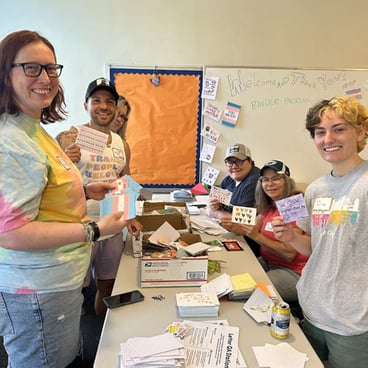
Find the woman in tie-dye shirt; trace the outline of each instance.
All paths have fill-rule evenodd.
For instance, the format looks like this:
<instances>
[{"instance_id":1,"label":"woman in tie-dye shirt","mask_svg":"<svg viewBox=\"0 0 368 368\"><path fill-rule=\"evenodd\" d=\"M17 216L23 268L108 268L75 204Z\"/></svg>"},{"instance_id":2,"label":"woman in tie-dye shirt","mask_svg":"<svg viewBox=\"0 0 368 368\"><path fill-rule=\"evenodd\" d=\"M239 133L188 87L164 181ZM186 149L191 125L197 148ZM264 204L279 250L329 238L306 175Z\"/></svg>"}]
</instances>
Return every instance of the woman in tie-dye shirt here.
<instances>
[{"instance_id":1,"label":"woman in tie-dye shirt","mask_svg":"<svg viewBox=\"0 0 368 368\"><path fill-rule=\"evenodd\" d=\"M79 172L53 138L49 136L40 123L52 123L63 119L64 94L59 79L63 66L57 63L54 49L48 40L35 32L25 30L9 34L0 42L0 165L1 176L0 185L0 334L4 336L4 344L12 367L65 367L73 361L79 352L79 322L82 299L81 288L90 258L89 236L98 234L103 235L119 232L127 224L121 219L121 212L101 219L97 224L91 224L86 214L86 204ZM101 199L106 191L114 186L100 184L87 190L87 194L96 199Z\"/></svg>"}]
</instances>

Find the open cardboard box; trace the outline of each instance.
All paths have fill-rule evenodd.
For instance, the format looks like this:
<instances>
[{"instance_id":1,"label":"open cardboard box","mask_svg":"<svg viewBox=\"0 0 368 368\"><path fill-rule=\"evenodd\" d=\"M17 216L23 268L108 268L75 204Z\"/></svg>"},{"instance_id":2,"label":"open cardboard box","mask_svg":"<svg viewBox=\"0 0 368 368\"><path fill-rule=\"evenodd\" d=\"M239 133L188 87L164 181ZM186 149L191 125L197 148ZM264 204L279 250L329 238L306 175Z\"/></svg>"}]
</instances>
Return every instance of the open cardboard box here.
<instances>
[{"instance_id":1,"label":"open cardboard box","mask_svg":"<svg viewBox=\"0 0 368 368\"><path fill-rule=\"evenodd\" d=\"M184 202L176 202L162 201L158 202L152 201L142 201L138 203L137 215L143 215L152 214L153 211L156 211L163 210L168 207L173 207L177 209L182 213L187 213L186 203Z\"/></svg>"},{"instance_id":2,"label":"open cardboard box","mask_svg":"<svg viewBox=\"0 0 368 368\"><path fill-rule=\"evenodd\" d=\"M137 221L141 223L143 227L143 231L141 233L138 237L132 237L129 233L127 236L126 245L132 247L134 257L140 257L142 253L142 246L143 236L148 235L148 237L162 225L166 221L181 234L190 232L190 219L189 215L175 214L158 215L147 214L149 215L136 216Z\"/></svg>"},{"instance_id":3,"label":"open cardboard box","mask_svg":"<svg viewBox=\"0 0 368 368\"><path fill-rule=\"evenodd\" d=\"M207 282L208 272L208 256L187 257L183 257L179 259L167 258L155 258L143 256L140 261L141 287L167 287L190 286L199 286ZM202 241L200 234L182 233L179 239L183 241L189 245L198 242ZM144 240L148 239L150 235L143 235Z\"/></svg>"}]
</instances>

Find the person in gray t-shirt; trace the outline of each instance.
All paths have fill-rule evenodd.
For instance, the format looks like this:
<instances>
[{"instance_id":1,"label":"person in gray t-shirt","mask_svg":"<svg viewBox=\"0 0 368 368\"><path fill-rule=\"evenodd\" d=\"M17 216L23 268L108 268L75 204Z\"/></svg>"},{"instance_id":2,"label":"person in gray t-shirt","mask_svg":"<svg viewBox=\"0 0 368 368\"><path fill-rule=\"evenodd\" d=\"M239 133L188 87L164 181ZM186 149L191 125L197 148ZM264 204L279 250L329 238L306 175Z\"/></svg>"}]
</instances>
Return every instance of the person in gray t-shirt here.
<instances>
[{"instance_id":1,"label":"person in gray t-shirt","mask_svg":"<svg viewBox=\"0 0 368 368\"><path fill-rule=\"evenodd\" d=\"M354 97L340 97L321 101L312 107L307 114L306 126L322 159L331 164L331 172L314 181L307 189L305 195L306 203L310 217L297 221L298 227L305 231L305 235L298 233L288 224L284 223L282 217L275 217L272 222L273 230L277 239L290 243L299 252L310 257L303 271L297 286L299 299L305 318L303 329L320 358L336 368L344 368L348 367L361 368L366 367L368 360L368 277L367 269L368 261L368 164L359 154L365 147L368 134L368 110Z\"/></svg>"}]
</instances>

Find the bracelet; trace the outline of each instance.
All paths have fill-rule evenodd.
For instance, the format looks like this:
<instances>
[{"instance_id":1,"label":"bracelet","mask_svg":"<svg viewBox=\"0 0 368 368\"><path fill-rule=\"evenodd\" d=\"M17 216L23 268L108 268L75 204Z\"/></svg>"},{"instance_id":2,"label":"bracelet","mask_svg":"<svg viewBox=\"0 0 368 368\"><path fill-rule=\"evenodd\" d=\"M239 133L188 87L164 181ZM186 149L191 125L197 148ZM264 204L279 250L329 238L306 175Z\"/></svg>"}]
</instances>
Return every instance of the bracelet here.
<instances>
[{"instance_id":1,"label":"bracelet","mask_svg":"<svg viewBox=\"0 0 368 368\"><path fill-rule=\"evenodd\" d=\"M87 223L82 223L84 232L85 232L87 242L93 242L98 240L100 236L100 231L98 226L96 222L89 222Z\"/></svg>"},{"instance_id":2,"label":"bracelet","mask_svg":"<svg viewBox=\"0 0 368 368\"><path fill-rule=\"evenodd\" d=\"M83 189L86 200L90 199L88 196L87 191L87 187L86 189L87 185L83 185Z\"/></svg>"}]
</instances>

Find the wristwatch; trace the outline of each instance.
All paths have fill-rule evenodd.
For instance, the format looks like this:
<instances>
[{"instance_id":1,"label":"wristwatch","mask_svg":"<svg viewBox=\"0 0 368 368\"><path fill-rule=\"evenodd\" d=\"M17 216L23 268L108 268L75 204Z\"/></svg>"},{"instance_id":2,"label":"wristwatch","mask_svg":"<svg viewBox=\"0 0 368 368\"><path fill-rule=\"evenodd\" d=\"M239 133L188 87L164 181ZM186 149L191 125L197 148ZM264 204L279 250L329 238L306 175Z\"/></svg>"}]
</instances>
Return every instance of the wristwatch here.
<instances>
[{"instance_id":1,"label":"wristwatch","mask_svg":"<svg viewBox=\"0 0 368 368\"><path fill-rule=\"evenodd\" d=\"M90 222L82 223L83 227L86 237L86 241L89 242L93 242L98 240L100 236L100 230L96 222L92 221Z\"/></svg>"}]
</instances>

